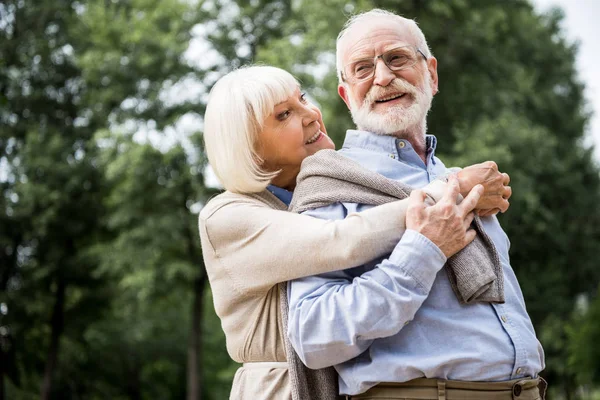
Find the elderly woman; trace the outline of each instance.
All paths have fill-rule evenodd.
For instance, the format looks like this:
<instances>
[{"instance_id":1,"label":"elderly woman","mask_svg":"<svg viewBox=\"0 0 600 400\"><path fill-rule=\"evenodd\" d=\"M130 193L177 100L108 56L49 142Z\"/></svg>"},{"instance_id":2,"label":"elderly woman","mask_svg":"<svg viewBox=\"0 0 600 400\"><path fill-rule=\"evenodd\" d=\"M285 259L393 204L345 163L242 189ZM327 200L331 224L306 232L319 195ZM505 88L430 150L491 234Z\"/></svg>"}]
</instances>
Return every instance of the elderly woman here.
<instances>
[{"instance_id":1,"label":"elderly woman","mask_svg":"<svg viewBox=\"0 0 600 400\"><path fill-rule=\"evenodd\" d=\"M205 263L213 293L214 305L226 336L229 355L243 366L236 372L231 393L231 399L291 399L291 386L288 372L280 294L284 288L277 284L293 279L356 266L390 252L399 241L404 230L408 200L394 202L352 215L342 221L326 221L287 212L301 163L307 157L322 149L334 149L334 144L328 136L319 109L310 103L301 91L298 82L288 73L275 67L255 66L233 71L218 81L211 91L206 111L204 138L209 161L226 191L210 200L200 214L199 227ZM461 193L466 194L475 184L486 181L485 214L496 208L506 210L508 203L489 189L492 182L502 182L504 176L486 164L463 170L460 177ZM443 196L446 184L437 180L423 190L437 201Z\"/></svg>"}]
</instances>

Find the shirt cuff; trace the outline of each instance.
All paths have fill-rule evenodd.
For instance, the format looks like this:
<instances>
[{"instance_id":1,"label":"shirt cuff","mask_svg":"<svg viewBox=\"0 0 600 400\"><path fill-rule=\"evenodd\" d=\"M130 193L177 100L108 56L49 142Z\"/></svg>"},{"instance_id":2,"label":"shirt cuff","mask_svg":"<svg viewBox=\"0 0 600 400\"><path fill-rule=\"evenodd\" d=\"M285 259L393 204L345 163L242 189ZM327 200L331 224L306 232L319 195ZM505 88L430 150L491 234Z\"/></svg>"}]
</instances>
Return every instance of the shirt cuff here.
<instances>
[{"instance_id":1,"label":"shirt cuff","mask_svg":"<svg viewBox=\"0 0 600 400\"><path fill-rule=\"evenodd\" d=\"M407 229L389 257L389 261L405 271L406 274L414 277L418 284L427 290L431 288L436 275L446 262L447 258L444 254L433 242L423 235L413 230Z\"/></svg>"}]
</instances>

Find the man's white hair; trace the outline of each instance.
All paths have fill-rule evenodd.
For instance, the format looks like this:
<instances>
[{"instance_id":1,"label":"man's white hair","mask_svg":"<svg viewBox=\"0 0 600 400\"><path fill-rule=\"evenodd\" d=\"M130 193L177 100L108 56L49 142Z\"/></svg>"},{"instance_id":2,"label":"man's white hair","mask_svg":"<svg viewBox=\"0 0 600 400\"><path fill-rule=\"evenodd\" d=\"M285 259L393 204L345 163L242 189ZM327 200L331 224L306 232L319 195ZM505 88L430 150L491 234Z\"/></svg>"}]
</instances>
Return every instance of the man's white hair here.
<instances>
[{"instance_id":1,"label":"man's white hair","mask_svg":"<svg viewBox=\"0 0 600 400\"><path fill-rule=\"evenodd\" d=\"M238 193L261 192L280 171L269 172L260 167L263 161L257 151L260 133L262 132L266 118L273 113L275 105L288 99L299 87L298 81L288 72L275 67L265 66L249 66L232 71L220 79L211 89L204 118L204 143L209 162L221 183L227 190Z\"/></svg>"},{"instance_id":2,"label":"man's white hair","mask_svg":"<svg viewBox=\"0 0 600 400\"><path fill-rule=\"evenodd\" d=\"M424 35L414 20L402 17L392 12L381 9L374 9L366 12L354 15L347 20L339 34L336 41L336 65L338 80L342 84L342 72L344 67L342 57L342 48L341 44L344 37L355 25L359 26L371 19L378 18L388 18L406 26L410 34L412 43L424 53L427 58L432 56Z\"/></svg>"}]
</instances>

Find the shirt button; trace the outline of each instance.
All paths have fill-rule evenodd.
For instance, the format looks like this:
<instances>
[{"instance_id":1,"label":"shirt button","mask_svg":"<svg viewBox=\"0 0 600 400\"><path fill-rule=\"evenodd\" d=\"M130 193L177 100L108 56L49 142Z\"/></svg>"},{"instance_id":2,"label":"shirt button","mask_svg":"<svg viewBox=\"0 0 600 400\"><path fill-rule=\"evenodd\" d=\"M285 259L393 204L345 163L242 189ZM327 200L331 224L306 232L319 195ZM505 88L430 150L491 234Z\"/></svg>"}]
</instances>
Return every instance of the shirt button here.
<instances>
[{"instance_id":1,"label":"shirt button","mask_svg":"<svg viewBox=\"0 0 600 400\"><path fill-rule=\"evenodd\" d=\"M503 316L502 314L501 319L505 324L507 321L507 317L504 315Z\"/></svg>"},{"instance_id":2,"label":"shirt button","mask_svg":"<svg viewBox=\"0 0 600 400\"><path fill-rule=\"evenodd\" d=\"M395 159L396 158L394 154L389 154L389 157L393 159Z\"/></svg>"},{"instance_id":3,"label":"shirt button","mask_svg":"<svg viewBox=\"0 0 600 400\"><path fill-rule=\"evenodd\" d=\"M398 146L400 149L404 148L406 144L405 143L404 141L399 141Z\"/></svg>"},{"instance_id":4,"label":"shirt button","mask_svg":"<svg viewBox=\"0 0 600 400\"><path fill-rule=\"evenodd\" d=\"M404 326L408 325L410 322L410 320L406 320L408 321L405 321Z\"/></svg>"},{"instance_id":5,"label":"shirt button","mask_svg":"<svg viewBox=\"0 0 600 400\"><path fill-rule=\"evenodd\" d=\"M517 368L516 373L518 375L519 375L523 372L522 368L518 367L520 368Z\"/></svg>"}]
</instances>

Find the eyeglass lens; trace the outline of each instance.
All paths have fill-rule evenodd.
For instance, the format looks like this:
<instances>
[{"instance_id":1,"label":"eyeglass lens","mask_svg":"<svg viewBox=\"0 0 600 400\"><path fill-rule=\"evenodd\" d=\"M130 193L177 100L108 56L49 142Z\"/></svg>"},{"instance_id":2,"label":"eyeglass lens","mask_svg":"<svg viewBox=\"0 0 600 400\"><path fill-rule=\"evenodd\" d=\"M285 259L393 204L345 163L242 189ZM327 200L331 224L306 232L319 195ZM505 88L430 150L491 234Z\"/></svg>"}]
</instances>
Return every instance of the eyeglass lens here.
<instances>
[{"instance_id":1,"label":"eyeglass lens","mask_svg":"<svg viewBox=\"0 0 600 400\"><path fill-rule=\"evenodd\" d=\"M377 57L376 58L381 58L388 67L392 70L400 70L414 65L417 59L415 50L410 47L399 47L388 51ZM371 58L356 61L349 64L346 72L349 78L357 80L362 80L370 78L374 75L375 67L375 58Z\"/></svg>"}]
</instances>

